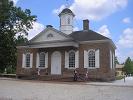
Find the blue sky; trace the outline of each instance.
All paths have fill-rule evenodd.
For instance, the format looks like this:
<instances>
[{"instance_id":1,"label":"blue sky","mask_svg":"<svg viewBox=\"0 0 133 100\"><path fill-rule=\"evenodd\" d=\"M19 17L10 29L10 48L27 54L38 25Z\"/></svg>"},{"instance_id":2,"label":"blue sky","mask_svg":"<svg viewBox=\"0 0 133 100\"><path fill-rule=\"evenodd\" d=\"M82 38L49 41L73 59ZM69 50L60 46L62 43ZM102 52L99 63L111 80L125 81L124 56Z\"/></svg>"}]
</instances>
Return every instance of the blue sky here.
<instances>
[{"instance_id":1,"label":"blue sky","mask_svg":"<svg viewBox=\"0 0 133 100\"><path fill-rule=\"evenodd\" d=\"M38 22L34 23L34 29L30 30L29 32L29 36L28 38L30 39L45 28L45 26L49 24L53 25L56 29L59 29L59 20L58 13L64 8L66 4L69 5L70 9L74 12L76 16L74 21L74 30L82 30L82 20L85 19L89 19L90 21L90 29L95 31L112 39L116 45L117 46L116 55L117 56L119 61L122 62L124 62L127 57L130 56L133 60L133 16L132 12L133 6L133 0L68 0L68 2L65 1L67 0L12 0L14 1L16 6L20 6L23 9L30 9L33 15L37 15L37 21Z\"/></svg>"}]
</instances>

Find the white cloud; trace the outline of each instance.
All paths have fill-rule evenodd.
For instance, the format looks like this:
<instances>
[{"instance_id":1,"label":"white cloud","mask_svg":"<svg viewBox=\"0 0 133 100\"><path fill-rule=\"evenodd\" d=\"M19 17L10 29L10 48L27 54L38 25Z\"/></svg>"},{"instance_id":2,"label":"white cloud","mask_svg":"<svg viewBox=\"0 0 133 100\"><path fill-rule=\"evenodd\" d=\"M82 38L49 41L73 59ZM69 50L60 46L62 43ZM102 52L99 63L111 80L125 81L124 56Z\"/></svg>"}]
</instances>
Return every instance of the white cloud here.
<instances>
[{"instance_id":1,"label":"white cloud","mask_svg":"<svg viewBox=\"0 0 133 100\"><path fill-rule=\"evenodd\" d=\"M78 27L74 27L73 30L74 31L79 31L79 28Z\"/></svg>"},{"instance_id":2,"label":"white cloud","mask_svg":"<svg viewBox=\"0 0 133 100\"><path fill-rule=\"evenodd\" d=\"M97 20L101 20L101 19L106 17L119 10L126 7L128 2L128 0L74 0L73 4L70 7L70 8L75 14L77 19L84 19ZM60 11L63 6L62 6L58 9L54 10L54 12L56 11Z\"/></svg>"},{"instance_id":3,"label":"white cloud","mask_svg":"<svg viewBox=\"0 0 133 100\"><path fill-rule=\"evenodd\" d=\"M128 28L124 30L122 36L121 34L120 38L118 42L118 44L120 47L129 48L133 48L133 28Z\"/></svg>"},{"instance_id":4,"label":"white cloud","mask_svg":"<svg viewBox=\"0 0 133 100\"><path fill-rule=\"evenodd\" d=\"M133 60L133 50L132 52L133 48L133 28L126 28L123 32L121 36L120 37L120 38L116 44L117 46L116 55L118 58L120 62L124 62L127 58L127 57L131 57Z\"/></svg>"},{"instance_id":5,"label":"white cloud","mask_svg":"<svg viewBox=\"0 0 133 100\"><path fill-rule=\"evenodd\" d=\"M44 29L44 25L40 23L36 22L34 22L33 27L33 29L30 29L28 32L28 39L31 39L32 38L39 33Z\"/></svg>"},{"instance_id":6,"label":"white cloud","mask_svg":"<svg viewBox=\"0 0 133 100\"><path fill-rule=\"evenodd\" d=\"M53 13L58 14L65 8L65 5L62 5L59 9L55 9L54 8Z\"/></svg>"},{"instance_id":7,"label":"white cloud","mask_svg":"<svg viewBox=\"0 0 133 100\"><path fill-rule=\"evenodd\" d=\"M127 24L131 23L131 19L128 17L127 17L123 19L122 22Z\"/></svg>"},{"instance_id":8,"label":"white cloud","mask_svg":"<svg viewBox=\"0 0 133 100\"><path fill-rule=\"evenodd\" d=\"M99 33L102 35L110 38L111 36L111 34L109 30L107 25L105 25L101 26L98 30L98 34Z\"/></svg>"},{"instance_id":9,"label":"white cloud","mask_svg":"<svg viewBox=\"0 0 133 100\"><path fill-rule=\"evenodd\" d=\"M117 48L116 53L116 57L117 55L118 60L120 63L124 63L129 56L133 61L133 51L131 50L126 49L128 48L123 49L125 48Z\"/></svg>"}]
</instances>

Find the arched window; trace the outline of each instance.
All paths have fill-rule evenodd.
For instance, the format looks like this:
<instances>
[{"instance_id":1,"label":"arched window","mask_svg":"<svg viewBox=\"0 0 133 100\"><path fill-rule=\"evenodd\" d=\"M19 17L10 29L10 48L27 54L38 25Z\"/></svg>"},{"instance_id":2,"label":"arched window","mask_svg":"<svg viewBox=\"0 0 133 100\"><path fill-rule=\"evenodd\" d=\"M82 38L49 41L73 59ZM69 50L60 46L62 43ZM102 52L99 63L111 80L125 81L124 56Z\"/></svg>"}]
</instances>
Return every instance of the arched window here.
<instances>
[{"instance_id":1,"label":"arched window","mask_svg":"<svg viewBox=\"0 0 133 100\"><path fill-rule=\"evenodd\" d=\"M30 67L30 53L26 53L26 64L25 62L26 66L26 67Z\"/></svg>"},{"instance_id":2,"label":"arched window","mask_svg":"<svg viewBox=\"0 0 133 100\"><path fill-rule=\"evenodd\" d=\"M68 24L70 24L70 18L68 18Z\"/></svg>"},{"instance_id":3,"label":"arched window","mask_svg":"<svg viewBox=\"0 0 133 100\"><path fill-rule=\"evenodd\" d=\"M69 53L69 66L70 68L75 67L75 53L76 52L72 51L70 52Z\"/></svg>"},{"instance_id":4,"label":"arched window","mask_svg":"<svg viewBox=\"0 0 133 100\"><path fill-rule=\"evenodd\" d=\"M47 35L47 38L49 38L53 37L53 34L51 33Z\"/></svg>"},{"instance_id":5,"label":"arched window","mask_svg":"<svg viewBox=\"0 0 133 100\"><path fill-rule=\"evenodd\" d=\"M89 50L88 57L88 62L89 66L87 67L95 67L95 51L91 50L90 52Z\"/></svg>"},{"instance_id":6,"label":"arched window","mask_svg":"<svg viewBox=\"0 0 133 100\"><path fill-rule=\"evenodd\" d=\"M45 53L43 52L41 52L39 56L39 60L40 66L38 67L45 67Z\"/></svg>"}]
</instances>

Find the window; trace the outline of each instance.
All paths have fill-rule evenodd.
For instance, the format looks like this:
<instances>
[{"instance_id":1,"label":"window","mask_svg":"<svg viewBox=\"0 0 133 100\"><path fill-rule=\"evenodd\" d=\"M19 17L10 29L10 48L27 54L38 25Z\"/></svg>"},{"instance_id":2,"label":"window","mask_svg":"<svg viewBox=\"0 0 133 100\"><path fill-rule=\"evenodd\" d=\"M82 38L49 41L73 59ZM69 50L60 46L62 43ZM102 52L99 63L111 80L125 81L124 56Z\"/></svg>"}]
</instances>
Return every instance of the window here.
<instances>
[{"instance_id":1,"label":"window","mask_svg":"<svg viewBox=\"0 0 133 100\"><path fill-rule=\"evenodd\" d=\"M53 37L53 34L51 33L47 35L47 38L49 38Z\"/></svg>"},{"instance_id":2,"label":"window","mask_svg":"<svg viewBox=\"0 0 133 100\"><path fill-rule=\"evenodd\" d=\"M70 68L75 67L75 52L71 51L73 52L69 52L69 66Z\"/></svg>"},{"instance_id":3,"label":"window","mask_svg":"<svg viewBox=\"0 0 133 100\"><path fill-rule=\"evenodd\" d=\"M39 57L40 66L38 67L45 67L45 53L43 52L41 52L39 56Z\"/></svg>"},{"instance_id":4,"label":"window","mask_svg":"<svg viewBox=\"0 0 133 100\"><path fill-rule=\"evenodd\" d=\"M87 67L95 67L95 51L91 50L90 52L89 50L88 57L88 62L89 66Z\"/></svg>"},{"instance_id":5,"label":"window","mask_svg":"<svg viewBox=\"0 0 133 100\"><path fill-rule=\"evenodd\" d=\"M26 67L30 67L30 53L27 53L26 56Z\"/></svg>"},{"instance_id":6,"label":"window","mask_svg":"<svg viewBox=\"0 0 133 100\"><path fill-rule=\"evenodd\" d=\"M68 18L68 24L70 24L70 18Z\"/></svg>"}]
</instances>

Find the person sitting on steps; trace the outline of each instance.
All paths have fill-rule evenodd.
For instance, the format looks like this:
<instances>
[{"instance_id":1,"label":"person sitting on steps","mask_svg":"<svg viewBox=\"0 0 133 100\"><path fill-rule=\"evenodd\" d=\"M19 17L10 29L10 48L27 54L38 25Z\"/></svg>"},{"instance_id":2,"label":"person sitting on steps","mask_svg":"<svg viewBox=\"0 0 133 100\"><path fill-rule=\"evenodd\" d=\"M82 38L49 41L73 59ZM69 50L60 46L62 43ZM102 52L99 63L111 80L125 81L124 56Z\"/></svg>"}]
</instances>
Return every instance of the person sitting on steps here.
<instances>
[{"instance_id":1,"label":"person sitting on steps","mask_svg":"<svg viewBox=\"0 0 133 100\"><path fill-rule=\"evenodd\" d=\"M75 69L74 72L74 76L73 80L76 81L77 81L78 77L77 75L77 71Z\"/></svg>"}]
</instances>

